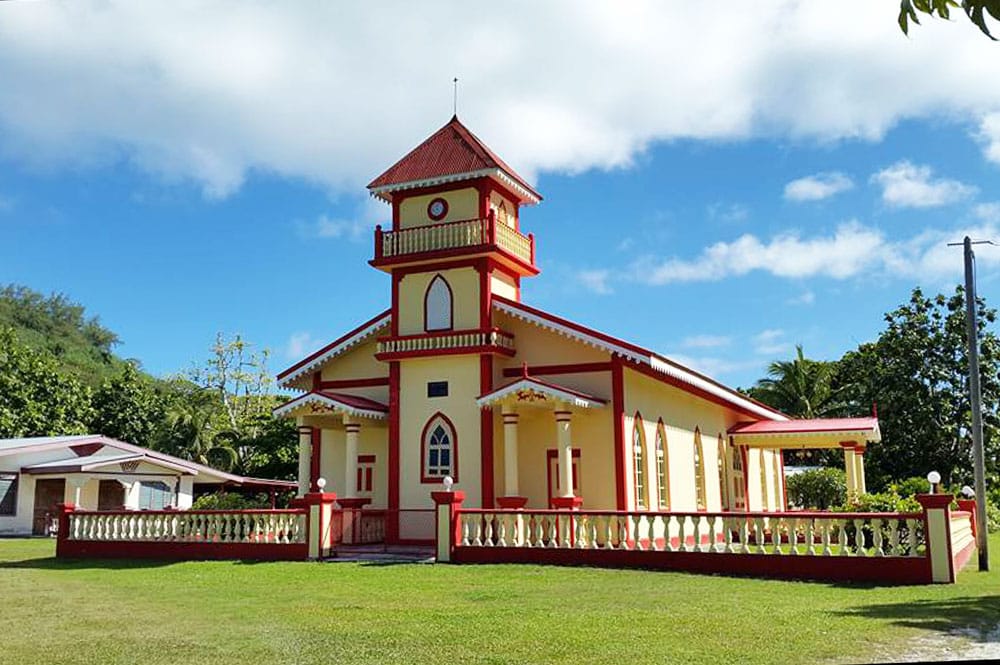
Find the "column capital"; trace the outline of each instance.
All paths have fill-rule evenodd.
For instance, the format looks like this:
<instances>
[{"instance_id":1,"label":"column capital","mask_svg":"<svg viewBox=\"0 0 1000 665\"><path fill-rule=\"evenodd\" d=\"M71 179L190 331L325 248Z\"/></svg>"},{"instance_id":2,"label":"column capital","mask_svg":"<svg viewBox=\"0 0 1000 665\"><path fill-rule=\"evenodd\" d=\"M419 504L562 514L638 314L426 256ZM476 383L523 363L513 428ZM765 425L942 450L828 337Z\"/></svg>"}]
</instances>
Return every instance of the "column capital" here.
<instances>
[{"instance_id":1,"label":"column capital","mask_svg":"<svg viewBox=\"0 0 1000 665\"><path fill-rule=\"evenodd\" d=\"M431 496L436 505L460 505L466 498L464 491L460 490L454 490L450 491L432 491Z\"/></svg>"},{"instance_id":2,"label":"column capital","mask_svg":"<svg viewBox=\"0 0 1000 665\"><path fill-rule=\"evenodd\" d=\"M919 494L914 497L921 505L926 510L947 508L955 498L950 494Z\"/></svg>"}]
</instances>

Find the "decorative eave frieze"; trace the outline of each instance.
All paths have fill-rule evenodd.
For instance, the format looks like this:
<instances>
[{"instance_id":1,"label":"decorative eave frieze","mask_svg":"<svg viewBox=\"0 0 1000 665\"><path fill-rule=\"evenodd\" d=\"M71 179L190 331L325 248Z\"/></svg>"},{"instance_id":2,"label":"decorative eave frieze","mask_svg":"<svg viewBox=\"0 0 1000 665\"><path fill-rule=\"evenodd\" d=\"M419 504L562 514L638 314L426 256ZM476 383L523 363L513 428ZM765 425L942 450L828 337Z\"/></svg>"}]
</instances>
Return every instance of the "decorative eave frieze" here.
<instances>
[{"instance_id":1,"label":"decorative eave frieze","mask_svg":"<svg viewBox=\"0 0 1000 665\"><path fill-rule=\"evenodd\" d=\"M294 399L274 409L271 413L276 417L285 417L302 408L312 408L315 414L332 413L377 420L387 419L388 407L374 408L366 408L350 404L318 392L310 392Z\"/></svg>"},{"instance_id":2,"label":"decorative eave frieze","mask_svg":"<svg viewBox=\"0 0 1000 665\"><path fill-rule=\"evenodd\" d=\"M293 383L305 375L310 373L331 359L342 354L365 341L388 326L391 320L391 311L387 310L380 315L323 349L310 356L303 362L278 375L277 381L279 386L294 389Z\"/></svg>"},{"instance_id":3,"label":"decorative eave frieze","mask_svg":"<svg viewBox=\"0 0 1000 665\"><path fill-rule=\"evenodd\" d=\"M540 199L535 193L526 188L500 168L490 168L453 174L449 174L370 188L370 195L390 203L392 192L435 186L449 183L486 177L491 177L499 181L506 187L521 197L524 203L529 205L539 203Z\"/></svg>"}]
</instances>

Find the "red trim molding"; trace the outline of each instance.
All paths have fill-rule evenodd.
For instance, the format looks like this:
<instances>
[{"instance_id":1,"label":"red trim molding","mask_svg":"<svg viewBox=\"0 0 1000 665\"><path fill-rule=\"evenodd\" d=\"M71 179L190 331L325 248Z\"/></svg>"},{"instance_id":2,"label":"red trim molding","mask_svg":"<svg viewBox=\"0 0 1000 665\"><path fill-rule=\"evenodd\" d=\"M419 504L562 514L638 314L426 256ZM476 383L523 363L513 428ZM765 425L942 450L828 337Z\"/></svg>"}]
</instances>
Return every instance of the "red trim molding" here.
<instances>
[{"instance_id":1,"label":"red trim molding","mask_svg":"<svg viewBox=\"0 0 1000 665\"><path fill-rule=\"evenodd\" d=\"M314 381L314 390L333 390L347 388L375 387L388 386L390 382L389 377L372 377L366 378L319 381Z\"/></svg>"},{"instance_id":2,"label":"red trim molding","mask_svg":"<svg viewBox=\"0 0 1000 665\"><path fill-rule=\"evenodd\" d=\"M385 525L385 539L388 544L396 544L399 539L400 472L400 366L398 362L389 362L389 406L388 429L388 458L387 462L388 470L387 501L388 513Z\"/></svg>"},{"instance_id":3,"label":"red trim molding","mask_svg":"<svg viewBox=\"0 0 1000 665\"><path fill-rule=\"evenodd\" d=\"M494 471L493 408L482 408L481 413L480 431L481 451L481 506L486 507L493 507L495 491L494 484ZM493 359L491 355L484 354L480 356L480 378L481 394L485 394L493 390Z\"/></svg>"},{"instance_id":4,"label":"red trim molding","mask_svg":"<svg viewBox=\"0 0 1000 665\"><path fill-rule=\"evenodd\" d=\"M321 468L322 438L322 430L312 426L310 434L310 488L311 492L320 492L317 483L320 476Z\"/></svg>"},{"instance_id":5,"label":"red trim molding","mask_svg":"<svg viewBox=\"0 0 1000 665\"><path fill-rule=\"evenodd\" d=\"M582 373L603 372L611 371L612 367L612 362L596 362L592 363L540 365L527 366L528 373L535 376L542 375L557 375ZM523 372L523 367L512 367L503 369L503 377L521 377Z\"/></svg>"},{"instance_id":6,"label":"red trim molding","mask_svg":"<svg viewBox=\"0 0 1000 665\"><path fill-rule=\"evenodd\" d=\"M626 443L624 433L625 422L624 405L624 380L622 360L615 355L611 362L612 388L612 419L614 450L614 464L616 496L616 509L622 511L627 510L627 500L625 471Z\"/></svg>"}]
</instances>

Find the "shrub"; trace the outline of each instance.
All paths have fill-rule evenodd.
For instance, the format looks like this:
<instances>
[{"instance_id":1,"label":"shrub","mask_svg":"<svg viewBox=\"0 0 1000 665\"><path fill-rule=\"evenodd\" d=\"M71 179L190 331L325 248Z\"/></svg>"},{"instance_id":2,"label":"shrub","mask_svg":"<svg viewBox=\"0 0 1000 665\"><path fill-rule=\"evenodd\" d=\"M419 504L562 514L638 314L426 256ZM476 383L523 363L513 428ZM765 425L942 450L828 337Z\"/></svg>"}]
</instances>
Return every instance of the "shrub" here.
<instances>
[{"instance_id":1,"label":"shrub","mask_svg":"<svg viewBox=\"0 0 1000 665\"><path fill-rule=\"evenodd\" d=\"M883 513L902 512L906 513L921 512L923 507L912 496L902 497L893 491L877 493L864 494L849 503L844 502L832 509L842 512L878 512Z\"/></svg>"},{"instance_id":2,"label":"shrub","mask_svg":"<svg viewBox=\"0 0 1000 665\"><path fill-rule=\"evenodd\" d=\"M789 476L786 481L789 502L798 507L823 510L835 505L843 504L846 500L846 482L845 473L842 469L828 468L809 470Z\"/></svg>"},{"instance_id":3,"label":"shrub","mask_svg":"<svg viewBox=\"0 0 1000 665\"><path fill-rule=\"evenodd\" d=\"M233 492L222 491L200 496L193 502L192 510L242 510L266 508L270 508L270 500L266 494L257 494L249 497Z\"/></svg>"},{"instance_id":4,"label":"shrub","mask_svg":"<svg viewBox=\"0 0 1000 665\"><path fill-rule=\"evenodd\" d=\"M931 488L926 478L918 477L911 477L904 480L891 484L889 490L902 497L911 497L917 494L927 494Z\"/></svg>"}]
</instances>

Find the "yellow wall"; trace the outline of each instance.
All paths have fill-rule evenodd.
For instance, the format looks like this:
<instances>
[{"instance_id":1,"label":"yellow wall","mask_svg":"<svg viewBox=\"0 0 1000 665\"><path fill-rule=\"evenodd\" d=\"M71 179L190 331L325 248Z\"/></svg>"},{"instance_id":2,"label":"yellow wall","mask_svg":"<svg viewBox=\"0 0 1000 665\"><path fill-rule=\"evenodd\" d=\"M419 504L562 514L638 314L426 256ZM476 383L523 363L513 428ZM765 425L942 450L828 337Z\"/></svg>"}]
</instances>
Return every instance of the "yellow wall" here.
<instances>
[{"instance_id":1,"label":"yellow wall","mask_svg":"<svg viewBox=\"0 0 1000 665\"><path fill-rule=\"evenodd\" d=\"M421 508L433 506L429 493L442 487L437 484L421 484L421 435L425 425L432 416L439 411L449 418L456 430L458 449L458 479L454 487L466 492L466 507L479 507L481 501L480 480L481 476L480 411L475 402L480 385L478 356L444 356L400 361L400 368L400 486L401 508ZM427 382L448 380L449 392L447 397L427 398Z\"/></svg>"},{"instance_id":2,"label":"yellow wall","mask_svg":"<svg viewBox=\"0 0 1000 665\"><path fill-rule=\"evenodd\" d=\"M491 274L490 282L491 284L491 292L514 301L519 299L516 285L513 279L502 273L496 271Z\"/></svg>"},{"instance_id":3,"label":"yellow wall","mask_svg":"<svg viewBox=\"0 0 1000 665\"><path fill-rule=\"evenodd\" d=\"M438 193L411 197L403 200L400 204L399 228L404 228L479 218L479 192L474 188L464 188L451 191L446 191ZM428 205L434 198L442 198L448 202L448 212L442 220L434 220L428 217L427 210Z\"/></svg>"},{"instance_id":4,"label":"yellow wall","mask_svg":"<svg viewBox=\"0 0 1000 665\"><path fill-rule=\"evenodd\" d=\"M614 460L611 408L607 407L602 409L574 409L571 418L572 447L580 450L579 467L579 492L583 499L583 507L591 509L615 509L615 493ZM518 471L519 495L528 498L528 508L548 508L548 473L547 450L557 450L555 417L551 406L537 408L521 407L518 428ZM498 497L508 493L504 485L503 463L504 457L504 439L501 410L498 406L494 411L494 486Z\"/></svg>"},{"instance_id":5,"label":"yellow wall","mask_svg":"<svg viewBox=\"0 0 1000 665\"><path fill-rule=\"evenodd\" d=\"M345 433L339 417L306 417L306 424L322 427L322 444L320 464L320 475L327 480L325 492L334 492L341 497L346 497L344 465L347 462L345 458ZM387 507L388 455L388 444L387 427L385 422L366 419L360 419L361 427L359 435L358 454L363 455L371 454L375 455L372 502L368 507L377 508ZM351 465L352 473L356 474L357 462L355 459Z\"/></svg>"},{"instance_id":6,"label":"yellow wall","mask_svg":"<svg viewBox=\"0 0 1000 665\"><path fill-rule=\"evenodd\" d=\"M607 362L610 356L607 352L567 338L554 332L546 330L535 325L499 312L494 317L494 324L515 336L517 354L513 360L507 361L512 366L520 367L522 362L526 362L530 365L544 365L578 363ZM596 395L602 397L606 395Z\"/></svg>"},{"instance_id":7,"label":"yellow wall","mask_svg":"<svg viewBox=\"0 0 1000 665\"><path fill-rule=\"evenodd\" d=\"M649 489L650 502L655 508L657 501L655 443L657 420L662 417L666 434L671 501L671 511L692 511L697 509L694 464L694 435L696 427L701 431L707 510L713 511L721 510L722 504L718 468L718 433L727 431L729 427L745 418L735 412L674 387L626 368L624 372L625 436L627 446L626 467L628 507L634 507L632 436L635 411L641 413L646 443L646 482Z\"/></svg>"},{"instance_id":8,"label":"yellow wall","mask_svg":"<svg viewBox=\"0 0 1000 665\"><path fill-rule=\"evenodd\" d=\"M326 381L377 377L388 377L387 365L375 359L376 347L376 339L374 338L366 342L350 349L346 352L328 361L321 369L321 379ZM383 333L384 336L390 334L387 327ZM311 384L305 388L311 388Z\"/></svg>"},{"instance_id":9,"label":"yellow wall","mask_svg":"<svg viewBox=\"0 0 1000 665\"><path fill-rule=\"evenodd\" d=\"M490 208L493 210L498 221L503 221L512 228L516 227L517 207L515 203L494 191L490 195ZM502 203L507 212L506 219L498 212Z\"/></svg>"},{"instance_id":10,"label":"yellow wall","mask_svg":"<svg viewBox=\"0 0 1000 665\"><path fill-rule=\"evenodd\" d=\"M451 288L453 301L453 326L454 330L469 329L478 329L480 322L479 275L474 268L460 268L437 272L419 273L407 275L401 280L399 288L399 331L401 335L424 333L424 300L427 288L434 277L439 274L446 280Z\"/></svg>"}]
</instances>

